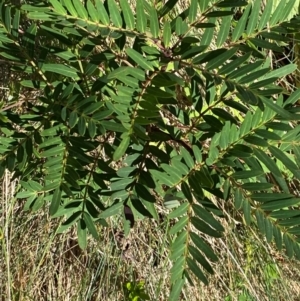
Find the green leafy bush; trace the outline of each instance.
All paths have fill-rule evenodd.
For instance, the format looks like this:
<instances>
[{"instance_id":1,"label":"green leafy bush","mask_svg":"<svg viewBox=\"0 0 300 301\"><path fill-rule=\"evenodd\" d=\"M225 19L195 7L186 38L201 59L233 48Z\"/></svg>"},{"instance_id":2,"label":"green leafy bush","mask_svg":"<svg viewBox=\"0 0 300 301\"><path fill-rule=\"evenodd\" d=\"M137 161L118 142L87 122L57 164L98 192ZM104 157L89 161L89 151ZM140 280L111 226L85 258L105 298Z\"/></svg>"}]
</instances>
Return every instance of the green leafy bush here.
<instances>
[{"instance_id":1,"label":"green leafy bush","mask_svg":"<svg viewBox=\"0 0 300 301\"><path fill-rule=\"evenodd\" d=\"M288 256L300 257L299 198L292 185L300 180L299 109L296 105L300 95L300 90L287 91L280 85L279 80L296 70L296 65L273 66L270 54L282 52L282 48L300 27L298 18L287 20L293 8L293 1L281 1L274 11L270 0L262 9L260 0L249 3L243 0L205 1L193 0L180 12L176 0L150 5L146 0L137 0L132 7L126 0L87 0L84 4L79 0L51 0L47 1L30 1L18 7L1 1L0 58L11 64L13 71L21 74L21 87L38 91L40 95L37 101L27 101L17 110L4 105L0 117L1 134L0 145L1 176L6 168L20 180L21 187L16 197L26 200L24 210L36 211L48 203L52 217L63 217L60 233L76 224L79 244L84 249L87 244L87 232L98 240L98 227L107 225L106 219L120 213L123 217L125 234L136 219L148 217L160 220L156 204L164 204L170 211L168 218L173 224L169 231L170 239L170 259L174 263L170 272L171 288L169 300L177 300L186 281L193 283L197 278L207 284L207 273L213 274L212 262L219 260L206 239L222 237L223 227L221 223L226 208L242 211L247 224L255 224L269 243L274 240L279 251L284 247Z\"/></svg>"}]
</instances>

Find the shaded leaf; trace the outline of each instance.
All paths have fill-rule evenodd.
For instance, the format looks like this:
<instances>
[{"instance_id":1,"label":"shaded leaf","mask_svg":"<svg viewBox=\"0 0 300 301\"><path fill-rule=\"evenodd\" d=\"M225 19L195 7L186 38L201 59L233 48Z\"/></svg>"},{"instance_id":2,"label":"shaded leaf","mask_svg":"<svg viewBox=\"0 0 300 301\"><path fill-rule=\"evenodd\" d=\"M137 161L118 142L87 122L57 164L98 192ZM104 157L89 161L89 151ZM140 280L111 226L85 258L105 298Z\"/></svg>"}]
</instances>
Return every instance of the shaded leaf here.
<instances>
[{"instance_id":1,"label":"shaded leaf","mask_svg":"<svg viewBox=\"0 0 300 301\"><path fill-rule=\"evenodd\" d=\"M207 279L201 270L195 262L189 257L188 256L187 261L188 266L193 273L194 273L197 278L205 284L208 285L208 281Z\"/></svg>"},{"instance_id":2,"label":"shaded leaf","mask_svg":"<svg viewBox=\"0 0 300 301\"><path fill-rule=\"evenodd\" d=\"M49 211L50 211L50 215L54 215L57 211L60 205L61 199L61 191L60 187L57 187L54 192L51 203Z\"/></svg>"},{"instance_id":3,"label":"shaded leaf","mask_svg":"<svg viewBox=\"0 0 300 301\"><path fill-rule=\"evenodd\" d=\"M83 215L84 220L89 231L95 239L99 239L99 236L93 221L91 217L88 213L84 212Z\"/></svg>"}]
</instances>

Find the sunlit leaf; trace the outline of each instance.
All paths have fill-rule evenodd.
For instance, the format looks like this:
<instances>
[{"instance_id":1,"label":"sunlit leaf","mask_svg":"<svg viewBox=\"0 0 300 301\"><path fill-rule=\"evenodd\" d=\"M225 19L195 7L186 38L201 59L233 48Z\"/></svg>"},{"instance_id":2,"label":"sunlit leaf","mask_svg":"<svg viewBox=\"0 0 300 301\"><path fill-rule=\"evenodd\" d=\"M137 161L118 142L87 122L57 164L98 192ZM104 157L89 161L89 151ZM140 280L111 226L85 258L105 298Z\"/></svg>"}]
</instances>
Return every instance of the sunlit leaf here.
<instances>
[{"instance_id":1,"label":"sunlit leaf","mask_svg":"<svg viewBox=\"0 0 300 301\"><path fill-rule=\"evenodd\" d=\"M116 0L107 0L108 6L109 11L111 20L116 27L121 28L122 28L122 20L119 9L115 1Z\"/></svg>"},{"instance_id":2,"label":"sunlit leaf","mask_svg":"<svg viewBox=\"0 0 300 301\"><path fill-rule=\"evenodd\" d=\"M75 68L68 66L60 64L44 64L42 68L45 71L47 71L55 73L68 77L72 78L79 79L78 74L77 76L77 71Z\"/></svg>"},{"instance_id":3,"label":"sunlit leaf","mask_svg":"<svg viewBox=\"0 0 300 301\"><path fill-rule=\"evenodd\" d=\"M104 211L100 213L99 218L106 218L111 216L114 215L118 214L120 211L122 207L123 209L123 203L121 202L115 204L110 207L109 207Z\"/></svg>"},{"instance_id":4,"label":"sunlit leaf","mask_svg":"<svg viewBox=\"0 0 300 301\"><path fill-rule=\"evenodd\" d=\"M126 51L126 52L130 58L134 61L141 67L146 70L151 70L153 71L154 69L152 64L148 62L146 58L144 57L139 53L135 50L131 48L127 48Z\"/></svg>"},{"instance_id":5,"label":"sunlit leaf","mask_svg":"<svg viewBox=\"0 0 300 301\"><path fill-rule=\"evenodd\" d=\"M134 16L132 12L132 9L129 4L127 0L121 0L120 3L123 15L124 15L124 17L127 28L132 29L134 29L135 26L134 21Z\"/></svg>"},{"instance_id":6,"label":"sunlit leaf","mask_svg":"<svg viewBox=\"0 0 300 301\"><path fill-rule=\"evenodd\" d=\"M130 141L130 136L128 135L124 137L114 153L113 158L116 161L120 159L125 153L129 145Z\"/></svg>"},{"instance_id":7,"label":"sunlit leaf","mask_svg":"<svg viewBox=\"0 0 300 301\"><path fill-rule=\"evenodd\" d=\"M86 224L84 220L85 219L79 219L77 223L77 229L78 243L80 248L84 250L87 246L87 229Z\"/></svg>"}]
</instances>

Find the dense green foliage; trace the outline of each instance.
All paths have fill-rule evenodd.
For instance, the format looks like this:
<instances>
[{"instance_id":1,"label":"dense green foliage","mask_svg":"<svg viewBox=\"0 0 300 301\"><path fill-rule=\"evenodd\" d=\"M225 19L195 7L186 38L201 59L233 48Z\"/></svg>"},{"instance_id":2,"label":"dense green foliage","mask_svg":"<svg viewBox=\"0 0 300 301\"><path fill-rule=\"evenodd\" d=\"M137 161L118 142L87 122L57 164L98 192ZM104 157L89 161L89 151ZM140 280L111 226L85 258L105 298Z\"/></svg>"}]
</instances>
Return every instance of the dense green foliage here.
<instances>
[{"instance_id":1,"label":"dense green foliage","mask_svg":"<svg viewBox=\"0 0 300 301\"><path fill-rule=\"evenodd\" d=\"M16 198L27 200L24 209L35 211L49 204L52 217L64 217L59 233L76 224L79 244L84 249L87 244L87 232L98 240L98 227L107 225L107 218L119 214L123 216L125 233L129 232L133 219L128 216L133 213L134 219L150 218L161 219L154 204L163 202L170 211L168 218L173 223L169 230L170 258L174 263L170 272L172 286L169 300L177 299L186 280L193 284L195 277L207 284L207 273L214 274L210 262L217 262L217 256L207 242L206 237L220 238L224 229L220 222L224 215L224 207L232 207L243 212L246 224L255 223L268 242L274 240L279 250L284 247L288 255L300 258L300 199L291 187L300 180L299 110L297 106L300 91L295 89L291 94L278 84L278 80L295 71L297 65L289 64L282 67L273 66L269 53L280 53L292 34L300 28L299 20L295 18L289 21L288 17L293 7L293 1L282 1L275 10L270 0L262 10L260 0L249 3L243 0L207 1L191 0L189 5L182 13L176 10L177 0L169 0L164 4L158 1L155 7L144 0L137 0L133 7L125 0L88 0L83 4L78 0L50 0L46 1L29 1L20 7L1 1L0 55L22 77L21 86L40 92L38 101L27 100L19 110L5 107L0 116L1 137L0 146L1 176L6 168L20 180L21 187Z\"/></svg>"}]
</instances>

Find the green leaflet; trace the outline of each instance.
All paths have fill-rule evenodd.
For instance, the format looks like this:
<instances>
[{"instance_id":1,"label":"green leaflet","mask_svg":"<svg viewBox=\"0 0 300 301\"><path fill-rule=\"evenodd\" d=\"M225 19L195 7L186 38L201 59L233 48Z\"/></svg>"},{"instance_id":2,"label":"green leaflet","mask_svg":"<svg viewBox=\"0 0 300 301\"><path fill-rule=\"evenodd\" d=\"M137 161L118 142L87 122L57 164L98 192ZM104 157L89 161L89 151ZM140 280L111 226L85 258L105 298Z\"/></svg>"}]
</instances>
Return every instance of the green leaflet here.
<instances>
[{"instance_id":1,"label":"green leaflet","mask_svg":"<svg viewBox=\"0 0 300 301\"><path fill-rule=\"evenodd\" d=\"M180 182L182 181L182 177L181 176L174 167L171 167L167 164L161 164L161 166L164 170L167 174L168 173L171 178L173 182Z\"/></svg>"},{"instance_id":2,"label":"green leaflet","mask_svg":"<svg viewBox=\"0 0 300 301\"><path fill-rule=\"evenodd\" d=\"M199 1L200 10L202 14L207 8L208 8L210 0L204 0L200 2Z\"/></svg>"},{"instance_id":3,"label":"green leaflet","mask_svg":"<svg viewBox=\"0 0 300 301\"><path fill-rule=\"evenodd\" d=\"M246 22L247 22L249 13L251 8L251 4L249 4L243 13L242 17L239 20L232 34L232 38L233 42L237 41L242 35L242 34L245 30Z\"/></svg>"},{"instance_id":4,"label":"green leaflet","mask_svg":"<svg viewBox=\"0 0 300 301\"><path fill-rule=\"evenodd\" d=\"M243 211L246 224L249 225L251 224L251 208L250 203L246 200L244 200L242 206Z\"/></svg>"},{"instance_id":5,"label":"green leaflet","mask_svg":"<svg viewBox=\"0 0 300 301\"><path fill-rule=\"evenodd\" d=\"M203 233L213 237L222 237L222 235L218 232L213 229L206 223L198 218L194 217L192 217L191 220L192 224L196 227L195 228Z\"/></svg>"},{"instance_id":6,"label":"green leaflet","mask_svg":"<svg viewBox=\"0 0 300 301\"><path fill-rule=\"evenodd\" d=\"M227 16L229 17L223 17L222 20L222 24L217 37L217 41L216 42L218 47L221 47L224 43L228 37L230 31L232 16Z\"/></svg>"},{"instance_id":7,"label":"green leaflet","mask_svg":"<svg viewBox=\"0 0 300 301\"><path fill-rule=\"evenodd\" d=\"M190 255L192 255L195 260L201 265L211 274L215 273L214 272L211 266L207 260L205 258L199 251L198 249L193 246L189 245L188 250L189 248Z\"/></svg>"},{"instance_id":8,"label":"green leaflet","mask_svg":"<svg viewBox=\"0 0 300 301\"><path fill-rule=\"evenodd\" d=\"M158 220L158 214L155 207L155 197L150 193L146 187L138 183L136 183L135 187L135 191L138 197L140 197L143 204L150 213L154 219Z\"/></svg>"},{"instance_id":9,"label":"green leaflet","mask_svg":"<svg viewBox=\"0 0 300 301\"><path fill-rule=\"evenodd\" d=\"M141 31L139 32L144 32L146 31L147 21L146 15L144 9L144 4L143 6L144 0L137 0L136 3L137 18L136 23L137 30Z\"/></svg>"},{"instance_id":10,"label":"green leaflet","mask_svg":"<svg viewBox=\"0 0 300 301\"><path fill-rule=\"evenodd\" d=\"M158 37L159 33L159 25L157 11L154 7L152 7L150 13L149 17L150 21L150 31L153 37L156 38Z\"/></svg>"},{"instance_id":11,"label":"green leaflet","mask_svg":"<svg viewBox=\"0 0 300 301\"><path fill-rule=\"evenodd\" d=\"M265 233L267 242L270 243L272 241L273 235L273 226L271 222L267 217L265 220Z\"/></svg>"},{"instance_id":12,"label":"green leaflet","mask_svg":"<svg viewBox=\"0 0 300 301\"><path fill-rule=\"evenodd\" d=\"M87 246L87 227L85 222L84 219L79 219L77 223L77 229L78 243L80 248L84 250Z\"/></svg>"},{"instance_id":13,"label":"green leaflet","mask_svg":"<svg viewBox=\"0 0 300 301\"><path fill-rule=\"evenodd\" d=\"M288 98L285 102L284 105L286 106L290 104L294 104L297 100L298 101L300 94L300 89L298 89L294 91Z\"/></svg>"},{"instance_id":14,"label":"green leaflet","mask_svg":"<svg viewBox=\"0 0 300 301\"><path fill-rule=\"evenodd\" d=\"M174 261L178 258L178 257L183 255L186 248L185 244L176 245L176 247L175 247L174 243L172 246L173 248L172 252L170 256L170 259Z\"/></svg>"},{"instance_id":15,"label":"green leaflet","mask_svg":"<svg viewBox=\"0 0 300 301\"><path fill-rule=\"evenodd\" d=\"M163 173L156 170L150 170L151 174L158 180L159 180L160 183L165 184L171 187L175 185L176 182L173 181L170 176L167 176Z\"/></svg>"},{"instance_id":16,"label":"green leaflet","mask_svg":"<svg viewBox=\"0 0 300 301\"><path fill-rule=\"evenodd\" d=\"M123 203L121 202L119 203L117 203L109 207L104 211L100 213L99 218L105 218L118 214L120 211L122 207L123 209Z\"/></svg>"},{"instance_id":17,"label":"green leaflet","mask_svg":"<svg viewBox=\"0 0 300 301\"><path fill-rule=\"evenodd\" d=\"M239 7L246 6L247 4L247 2L243 0L239 0L231 1L225 0L223 1L222 1L218 3L216 3L216 7L220 7L224 8L229 7Z\"/></svg>"},{"instance_id":18,"label":"green leaflet","mask_svg":"<svg viewBox=\"0 0 300 301\"><path fill-rule=\"evenodd\" d=\"M21 191L23 192L19 192L16 196L16 198L27 198L33 196L34 196L37 194L33 191Z\"/></svg>"},{"instance_id":19,"label":"green leaflet","mask_svg":"<svg viewBox=\"0 0 300 301\"><path fill-rule=\"evenodd\" d=\"M148 62L146 58L145 58L139 53L135 50L131 48L127 48L126 51L127 55L141 67L146 70L151 70L153 71L154 69L152 64Z\"/></svg>"},{"instance_id":20,"label":"green leaflet","mask_svg":"<svg viewBox=\"0 0 300 301\"><path fill-rule=\"evenodd\" d=\"M287 0L282 0L279 5L278 4L275 10L274 10L272 15L269 21L270 26L274 25L276 23L280 20L284 21L283 20L283 16L285 15L285 11L284 8Z\"/></svg>"},{"instance_id":21,"label":"green leaflet","mask_svg":"<svg viewBox=\"0 0 300 301\"><path fill-rule=\"evenodd\" d=\"M84 212L83 215L84 220L87 227L87 228L91 234L92 234L95 239L98 239L99 237L99 236L93 221L91 217L88 213Z\"/></svg>"},{"instance_id":22,"label":"green leaflet","mask_svg":"<svg viewBox=\"0 0 300 301\"><path fill-rule=\"evenodd\" d=\"M186 202L186 203L181 204L181 205L169 214L168 217L170 219L178 217L186 213L188 209L189 205L190 204Z\"/></svg>"},{"instance_id":23,"label":"green leaflet","mask_svg":"<svg viewBox=\"0 0 300 301\"><path fill-rule=\"evenodd\" d=\"M251 196L252 199L259 202L265 202L277 200L289 199L293 197L293 195L292 194L280 193L253 193Z\"/></svg>"},{"instance_id":24,"label":"green leaflet","mask_svg":"<svg viewBox=\"0 0 300 301\"><path fill-rule=\"evenodd\" d=\"M129 74L130 74L130 67L120 67L118 68L117 68L110 72L108 76L106 77L109 79L117 78L119 79Z\"/></svg>"},{"instance_id":25,"label":"green leaflet","mask_svg":"<svg viewBox=\"0 0 300 301\"><path fill-rule=\"evenodd\" d=\"M281 52L282 50L277 44L269 42L265 40L256 38L251 38L248 40L256 46L262 48L269 49L274 51Z\"/></svg>"},{"instance_id":26,"label":"green leaflet","mask_svg":"<svg viewBox=\"0 0 300 301\"><path fill-rule=\"evenodd\" d=\"M191 0L191 4L189 8L189 15L188 17L190 22L194 22L196 18L197 14L198 5L198 1L196 0Z\"/></svg>"},{"instance_id":27,"label":"green leaflet","mask_svg":"<svg viewBox=\"0 0 300 301\"><path fill-rule=\"evenodd\" d=\"M177 233L183 229L187 224L188 222L188 217L186 216L182 216L184 217L181 217L175 225L170 229L169 234L172 235Z\"/></svg>"},{"instance_id":28,"label":"green leaflet","mask_svg":"<svg viewBox=\"0 0 300 301\"><path fill-rule=\"evenodd\" d=\"M252 9L249 18L246 30L246 34L249 36L253 34L255 29L256 29L258 20L259 20L259 16L261 7L261 1L259 0L255 0L252 4Z\"/></svg>"},{"instance_id":29,"label":"green leaflet","mask_svg":"<svg viewBox=\"0 0 300 301\"><path fill-rule=\"evenodd\" d=\"M228 74L233 71L236 67L242 66L242 64L248 60L251 54L250 53L246 53L246 54L242 56L237 58L231 62L225 65L221 68L220 69L218 73L221 74Z\"/></svg>"},{"instance_id":30,"label":"green leaflet","mask_svg":"<svg viewBox=\"0 0 300 301\"><path fill-rule=\"evenodd\" d=\"M80 0L72 0L74 5L74 9L75 8L77 12L79 17L86 20L88 19L88 14L85 8Z\"/></svg>"},{"instance_id":31,"label":"green leaflet","mask_svg":"<svg viewBox=\"0 0 300 301\"><path fill-rule=\"evenodd\" d=\"M88 128L89 134L91 138L94 138L96 134L96 125L94 121L92 120L90 120L88 124Z\"/></svg>"},{"instance_id":32,"label":"green leaflet","mask_svg":"<svg viewBox=\"0 0 300 301\"><path fill-rule=\"evenodd\" d=\"M218 68L225 62L229 59L237 52L237 48L233 48L223 53L218 56L214 57L215 58L211 60L207 63L206 68L208 70L215 69L213 68Z\"/></svg>"},{"instance_id":33,"label":"green leaflet","mask_svg":"<svg viewBox=\"0 0 300 301\"><path fill-rule=\"evenodd\" d=\"M171 39L171 35L172 35L171 31L171 27L169 22L167 22L164 24L163 35L163 40L165 47L169 47L169 46Z\"/></svg>"},{"instance_id":34,"label":"green leaflet","mask_svg":"<svg viewBox=\"0 0 300 301\"><path fill-rule=\"evenodd\" d=\"M264 75L263 79L274 78L278 78L283 77L293 72L297 69L297 65L293 64L289 64L287 65L282 67L271 71L265 76Z\"/></svg>"},{"instance_id":35,"label":"green leaflet","mask_svg":"<svg viewBox=\"0 0 300 301\"><path fill-rule=\"evenodd\" d=\"M286 110L275 103L271 100L264 97L261 97L261 99L265 105L272 109L274 111L279 115L285 119L290 121L297 118L297 117L292 114Z\"/></svg>"},{"instance_id":36,"label":"green leaflet","mask_svg":"<svg viewBox=\"0 0 300 301\"><path fill-rule=\"evenodd\" d=\"M49 2L51 3L57 13L58 12L59 14L63 14L64 15L68 13L66 11L59 1L55 0L50 0Z\"/></svg>"},{"instance_id":37,"label":"green leaflet","mask_svg":"<svg viewBox=\"0 0 300 301\"><path fill-rule=\"evenodd\" d=\"M77 74L77 70L75 68L60 64L44 64L42 68L42 70L46 72L47 71L52 72L68 77L76 79L80 79L79 78Z\"/></svg>"},{"instance_id":38,"label":"green leaflet","mask_svg":"<svg viewBox=\"0 0 300 301\"><path fill-rule=\"evenodd\" d=\"M290 159L287 156L284 152L279 149L274 147L275 146L269 146L269 149L273 155L283 163L299 180L300 176L300 171L298 170L298 166Z\"/></svg>"},{"instance_id":39,"label":"green leaflet","mask_svg":"<svg viewBox=\"0 0 300 301\"><path fill-rule=\"evenodd\" d=\"M54 192L51 203L50 207L49 211L50 209L50 214L53 215L56 213L60 205L61 197L61 189L58 187L57 187Z\"/></svg>"},{"instance_id":40,"label":"green leaflet","mask_svg":"<svg viewBox=\"0 0 300 301\"><path fill-rule=\"evenodd\" d=\"M77 127L78 127L78 131L79 135L83 136L85 134L86 128L86 119L82 116L80 116L78 120Z\"/></svg>"},{"instance_id":41,"label":"green leaflet","mask_svg":"<svg viewBox=\"0 0 300 301\"><path fill-rule=\"evenodd\" d=\"M187 260L187 262L188 266L193 273L194 273L197 278L205 284L207 285L208 284L208 280L207 279L201 270L198 266L192 259L188 257Z\"/></svg>"},{"instance_id":42,"label":"green leaflet","mask_svg":"<svg viewBox=\"0 0 300 301\"><path fill-rule=\"evenodd\" d=\"M168 0L160 10L159 12L159 16L162 17L169 13L177 3L179 1L177 0Z\"/></svg>"},{"instance_id":43,"label":"green leaflet","mask_svg":"<svg viewBox=\"0 0 300 301\"><path fill-rule=\"evenodd\" d=\"M171 281L172 283L179 279L183 277L184 265L185 261L185 257L183 256L182 256L178 258L174 264L171 269Z\"/></svg>"},{"instance_id":44,"label":"green leaflet","mask_svg":"<svg viewBox=\"0 0 300 301\"><path fill-rule=\"evenodd\" d=\"M193 175L191 176L190 176L188 180L191 188L192 188L192 191L195 196L195 193L198 197L203 198L204 198L204 195L201 184L200 184L198 179Z\"/></svg>"},{"instance_id":45,"label":"green leaflet","mask_svg":"<svg viewBox=\"0 0 300 301\"><path fill-rule=\"evenodd\" d=\"M229 78L234 79L240 77L249 72L252 72L261 66L263 62L260 60L253 63L248 64L232 72L228 75ZM245 57L242 58L245 59Z\"/></svg>"},{"instance_id":46,"label":"green leaflet","mask_svg":"<svg viewBox=\"0 0 300 301\"><path fill-rule=\"evenodd\" d=\"M130 29L134 29L135 25L134 14L133 16L132 10L128 3L129 2L125 0L121 0L120 3L123 15L124 15L125 23L126 23L126 27Z\"/></svg>"},{"instance_id":47,"label":"green leaflet","mask_svg":"<svg viewBox=\"0 0 300 301\"><path fill-rule=\"evenodd\" d=\"M141 199L142 204L143 204L148 211L155 220L158 221L159 219L159 217L154 203L147 201L143 199Z\"/></svg>"},{"instance_id":48,"label":"green leaflet","mask_svg":"<svg viewBox=\"0 0 300 301\"><path fill-rule=\"evenodd\" d=\"M195 215L204 221L210 226L218 231L224 231L224 229L222 225L214 218L212 214L211 214L204 208L196 204L192 205Z\"/></svg>"},{"instance_id":49,"label":"green leaflet","mask_svg":"<svg viewBox=\"0 0 300 301\"><path fill-rule=\"evenodd\" d=\"M192 232L193 233L190 233L191 238L194 243L198 248L200 250L208 257L211 261L216 262L218 259L213 250L200 236Z\"/></svg>"},{"instance_id":50,"label":"green leaflet","mask_svg":"<svg viewBox=\"0 0 300 301\"><path fill-rule=\"evenodd\" d=\"M111 191L117 191L124 190L124 193L127 194L128 194L125 190L134 180L134 178L125 178L119 180L119 179L115 181L111 181L111 186L110 184Z\"/></svg>"},{"instance_id":51,"label":"green leaflet","mask_svg":"<svg viewBox=\"0 0 300 301\"><path fill-rule=\"evenodd\" d=\"M98 0L96 2L95 0L96 11L97 9L98 18L104 25L108 25L110 23L108 14L104 6L102 1ZM69 2L71 1L66 1Z\"/></svg>"},{"instance_id":52,"label":"green leaflet","mask_svg":"<svg viewBox=\"0 0 300 301\"><path fill-rule=\"evenodd\" d=\"M112 22L116 27L121 28L122 26L122 19L120 14L119 9L115 1L116 0L107 0L109 12L110 14L110 18Z\"/></svg>"},{"instance_id":53,"label":"green leaflet","mask_svg":"<svg viewBox=\"0 0 300 301\"><path fill-rule=\"evenodd\" d=\"M186 182L182 182L181 187L181 189L184 195L191 204L193 201L193 197L189 187L187 183Z\"/></svg>"},{"instance_id":54,"label":"green leaflet","mask_svg":"<svg viewBox=\"0 0 300 301\"><path fill-rule=\"evenodd\" d=\"M183 279L179 279L175 282L174 282L172 286L170 295L168 299L170 301L177 300L179 297L181 293L181 291L184 285L185 281L185 279L181 278Z\"/></svg>"},{"instance_id":55,"label":"green leaflet","mask_svg":"<svg viewBox=\"0 0 300 301\"><path fill-rule=\"evenodd\" d=\"M92 0L87 0L86 4L87 6L87 10L91 18L94 22L98 22L98 14L96 9L91 1Z\"/></svg>"},{"instance_id":56,"label":"green leaflet","mask_svg":"<svg viewBox=\"0 0 300 301\"><path fill-rule=\"evenodd\" d=\"M201 42L201 46L207 45L211 45L210 44L212 41L215 29L213 28L215 27L209 27L207 28L206 28L203 35L202 34ZM208 23L213 24L217 23L216 22L216 18L212 17L210 18L208 18Z\"/></svg>"},{"instance_id":57,"label":"green leaflet","mask_svg":"<svg viewBox=\"0 0 300 301\"><path fill-rule=\"evenodd\" d=\"M270 1L266 2L266 5L259 22L258 29L258 30L262 30L266 25L270 18L272 12L273 4L273 0L268 0Z\"/></svg>"},{"instance_id":58,"label":"green leaflet","mask_svg":"<svg viewBox=\"0 0 300 301\"><path fill-rule=\"evenodd\" d=\"M70 215L70 210L66 220L64 221L58 230L58 233L62 233L72 226L76 222L77 222L80 217L82 213L81 211L72 212Z\"/></svg>"},{"instance_id":59,"label":"green leaflet","mask_svg":"<svg viewBox=\"0 0 300 301\"><path fill-rule=\"evenodd\" d=\"M274 186L273 184L269 183L244 183L243 185L242 183L242 188L250 191L251 191L268 190Z\"/></svg>"},{"instance_id":60,"label":"green leaflet","mask_svg":"<svg viewBox=\"0 0 300 301\"><path fill-rule=\"evenodd\" d=\"M236 172L231 176L235 179L246 179L263 175L265 173L261 170L244 170L246 171L242 171Z\"/></svg>"},{"instance_id":61,"label":"green leaflet","mask_svg":"<svg viewBox=\"0 0 300 301\"><path fill-rule=\"evenodd\" d=\"M293 247L293 243L291 239L289 237L287 233L283 234L283 241L286 248L286 253L290 259L292 257L294 252Z\"/></svg>"},{"instance_id":62,"label":"green leaflet","mask_svg":"<svg viewBox=\"0 0 300 301\"><path fill-rule=\"evenodd\" d=\"M72 16L77 17L78 17L78 14L76 10L73 5L73 2L71 1L65 1L65 3L64 3L68 11Z\"/></svg>"},{"instance_id":63,"label":"green leaflet","mask_svg":"<svg viewBox=\"0 0 300 301\"><path fill-rule=\"evenodd\" d=\"M130 139L131 139L129 135L126 135L122 140L120 144L117 148L115 152L114 151L113 159L116 161L120 159L125 153L130 143Z\"/></svg>"},{"instance_id":64,"label":"green leaflet","mask_svg":"<svg viewBox=\"0 0 300 301\"><path fill-rule=\"evenodd\" d=\"M154 203L155 203L155 197L150 193L146 187L138 183L137 182L135 186L135 190L137 194L137 196L138 196L149 202Z\"/></svg>"},{"instance_id":65,"label":"green leaflet","mask_svg":"<svg viewBox=\"0 0 300 301\"><path fill-rule=\"evenodd\" d=\"M278 167L274 161L270 156L261 150L259 149L254 149L254 153L261 162L275 175L279 177L281 177L281 173Z\"/></svg>"},{"instance_id":66,"label":"green leaflet","mask_svg":"<svg viewBox=\"0 0 300 301\"><path fill-rule=\"evenodd\" d=\"M269 71L269 68L263 68L263 69L256 71L250 74L245 76L238 80L238 83L241 84L250 83L264 75Z\"/></svg>"},{"instance_id":67,"label":"green leaflet","mask_svg":"<svg viewBox=\"0 0 300 301\"><path fill-rule=\"evenodd\" d=\"M265 221L264 223L265 218L264 214L261 211L257 210L256 210L255 214L257 222L257 225L259 229L262 234L265 234Z\"/></svg>"}]
</instances>

